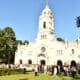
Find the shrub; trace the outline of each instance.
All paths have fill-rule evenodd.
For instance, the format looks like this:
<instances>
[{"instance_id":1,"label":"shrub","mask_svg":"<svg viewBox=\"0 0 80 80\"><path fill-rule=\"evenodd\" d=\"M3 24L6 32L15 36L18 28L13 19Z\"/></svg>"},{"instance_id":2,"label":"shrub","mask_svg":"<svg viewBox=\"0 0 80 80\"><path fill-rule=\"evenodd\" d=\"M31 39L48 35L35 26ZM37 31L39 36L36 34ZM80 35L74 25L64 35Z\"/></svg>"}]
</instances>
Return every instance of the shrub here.
<instances>
[{"instance_id":1,"label":"shrub","mask_svg":"<svg viewBox=\"0 0 80 80\"><path fill-rule=\"evenodd\" d=\"M80 74L76 74L75 77L75 79L80 79Z\"/></svg>"},{"instance_id":2,"label":"shrub","mask_svg":"<svg viewBox=\"0 0 80 80\"><path fill-rule=\"evenodd\" d=\"M24 69L14 69L4 68L0 68L0 76L6 75L17 74L23 74L24 73Z\"/></svg>"}]
</instances>

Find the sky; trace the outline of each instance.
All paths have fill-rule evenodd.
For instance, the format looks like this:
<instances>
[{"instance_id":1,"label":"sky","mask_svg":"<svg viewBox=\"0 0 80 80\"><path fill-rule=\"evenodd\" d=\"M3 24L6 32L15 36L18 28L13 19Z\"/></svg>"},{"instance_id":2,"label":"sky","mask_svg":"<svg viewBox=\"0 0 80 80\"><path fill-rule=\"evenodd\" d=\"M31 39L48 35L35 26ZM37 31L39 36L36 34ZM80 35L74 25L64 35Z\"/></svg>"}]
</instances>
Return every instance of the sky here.
<instances>
[{"instance_id":1,"label":"sky","mask_svg":"<svg viewBox=\"0 0 80 80\"><path fill-rule=\"evenodd\" d=\"M12 27L16 35L17 40L21 40L25 41L23 40L33 41L35 40L37 36L38 30L39 24L38 26L39 21L39 17L42 11L45 7L46 3L46 0L0 0L0 28L3 29L7 26L8 26ZM60 37L67 40L72 41L76 40L79 36L80 38L80 30L78 27L77 29L76 22L76 17L79 16L80 16L80 0L47 0L49 6L53 13L55 22L54 25L55 23L55 35L56 37Z\"/></svg>"}]
</instances>

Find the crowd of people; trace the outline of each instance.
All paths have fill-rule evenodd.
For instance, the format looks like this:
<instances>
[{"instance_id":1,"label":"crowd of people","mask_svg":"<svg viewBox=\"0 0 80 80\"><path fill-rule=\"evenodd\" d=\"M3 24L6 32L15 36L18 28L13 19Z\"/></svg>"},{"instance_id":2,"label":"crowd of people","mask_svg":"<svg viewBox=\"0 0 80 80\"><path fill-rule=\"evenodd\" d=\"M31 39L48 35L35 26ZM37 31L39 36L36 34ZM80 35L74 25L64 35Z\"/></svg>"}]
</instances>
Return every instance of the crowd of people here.
<instances>
[{"instance_id":1,"label":"crowd of people","mask_svg":"<svg viewBox=\"0 0 80 80\"><path fill-rule=\"evenodd\" d=\"M77 71L77 67L75 66L64 66L56 65L58 66L54 65L50 66L42 65L35 65L35 70L34 68L35 72L35 76L37 76L39 72L40 73L52 73L50 74L55 76L60 75L71 76L74 77L76 75Z\"/></svg>"},{"instance_id":2,"label":"crowd of people","mask_svg":"<svg viewBox=\"0 0 80 80\"><path fill-rule=\"evenodd\" d=\"M35 76L37 76L39 72L40 73L49 73L54 76L62 75L75 77L75 76L78 72L80 75L80 69L79 71L76 65L70 65L72 66L67 65L69 66L57 65L34 65ZM16 66L11 64L9 65L2 64L0 67L13 68L18 68L16 67L14 67ZM26 71L26 66L25 69L24 66L20 65L22 66L19 66L19 68L23 68L24 68L24 69L24 73L26 73L27 69ZM32 67L31 71L33 69ZM79 65L79 67L80 67L80 66Z\"/></svg>"}]
</instances>

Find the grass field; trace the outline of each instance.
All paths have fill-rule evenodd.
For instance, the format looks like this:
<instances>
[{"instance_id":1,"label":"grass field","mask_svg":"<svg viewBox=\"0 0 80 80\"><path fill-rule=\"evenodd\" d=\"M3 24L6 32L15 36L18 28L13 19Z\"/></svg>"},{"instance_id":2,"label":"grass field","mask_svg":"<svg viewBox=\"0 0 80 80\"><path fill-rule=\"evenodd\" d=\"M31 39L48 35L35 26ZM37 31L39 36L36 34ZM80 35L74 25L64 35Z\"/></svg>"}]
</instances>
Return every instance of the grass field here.
<instances>
[{"instance_id":1,"label":"grass field","mask_svg":"<svg viewBox=\"0 0 80 80\"><path fill-rule=\"evenodd\" d=\"M28 80L26 79L31 80L80 80L80 79L74 79L70 77L66 77L62 76L63 77L59 76L53 76L49 74L41 73L43 74L38 74L38 76L34 76L34 73L28 73L26 74L22 74L12 75L4 76L0 76L0 80Z\"/></svg>"}]
</instances>

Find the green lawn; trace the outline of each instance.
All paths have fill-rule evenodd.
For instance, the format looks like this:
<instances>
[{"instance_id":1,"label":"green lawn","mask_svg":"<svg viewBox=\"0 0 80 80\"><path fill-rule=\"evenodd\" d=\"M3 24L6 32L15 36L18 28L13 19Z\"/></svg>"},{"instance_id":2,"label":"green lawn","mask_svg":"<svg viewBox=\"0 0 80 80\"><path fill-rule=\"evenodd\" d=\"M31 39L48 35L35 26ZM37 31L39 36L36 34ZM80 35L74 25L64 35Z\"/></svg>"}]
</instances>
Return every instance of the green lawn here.
<instances>
[{"instance_id":1,"label":"green lawn","mask_svg":"<svg viewBox=\"0 0 80 80\"><path fill-rule=\"evenodd\" d=\"M70 77L63 77L57 76L55 77L48 74L42 73L44 74L38 74L38 76L34 76L34 73L28 73L24 75L24 74L11 75L7 76L0 76L0 80L20 80L25 79L26 80L27 77L29 80L76 80L78 79L74 79ZM79 78L78 80L80 80Z\"/></svg>"}]
</instances>

